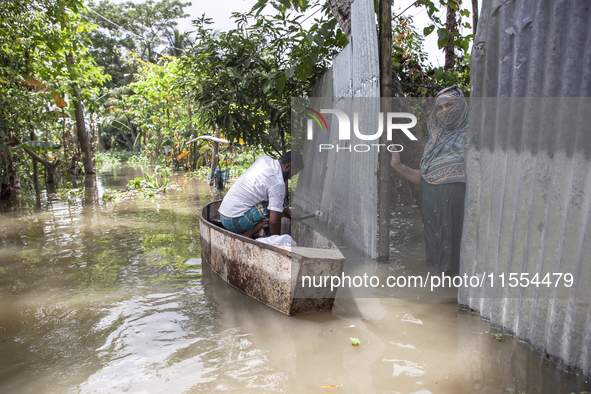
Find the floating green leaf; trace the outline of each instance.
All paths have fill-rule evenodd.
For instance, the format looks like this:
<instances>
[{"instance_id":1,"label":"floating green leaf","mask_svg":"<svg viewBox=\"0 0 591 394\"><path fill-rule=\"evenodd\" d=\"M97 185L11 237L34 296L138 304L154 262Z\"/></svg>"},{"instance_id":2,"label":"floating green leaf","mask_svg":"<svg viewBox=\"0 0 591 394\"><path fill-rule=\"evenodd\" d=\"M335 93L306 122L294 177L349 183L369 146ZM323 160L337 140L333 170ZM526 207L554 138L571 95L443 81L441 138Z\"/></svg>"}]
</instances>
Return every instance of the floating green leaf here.
<instances>
[{"instance_id":1,"label":"floating green leaf","mask_svg":"<svg viewBox=\"0 0 591 394\"><path fill-rule=\"evenodd\" d=\"M358 338L350 338L350 341L353 346L356 346L360 344L360 342Z\"/></svg>"}]
</instances>

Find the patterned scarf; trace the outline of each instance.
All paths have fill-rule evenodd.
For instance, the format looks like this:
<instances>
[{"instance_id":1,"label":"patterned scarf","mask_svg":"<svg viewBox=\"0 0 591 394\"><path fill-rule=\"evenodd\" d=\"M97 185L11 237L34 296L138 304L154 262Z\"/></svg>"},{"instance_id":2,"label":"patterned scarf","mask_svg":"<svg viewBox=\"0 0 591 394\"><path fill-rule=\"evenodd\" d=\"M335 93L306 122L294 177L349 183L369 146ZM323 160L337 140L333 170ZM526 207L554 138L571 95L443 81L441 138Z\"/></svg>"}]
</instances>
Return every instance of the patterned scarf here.
<instances>
[{"instance_id":1,"label":"patterned scarf","mask_svg":"<svg viewBox=\"0 0 591 394\"><path fill-rule=\"evenodd\" d=\"M468 106L460 88L454 85L441 91L436 98L428 120L429 139L426 143L420 165L421 174L424 180L431 184L443 184L455 182L465 182L464 158L463 154L465 143L465 133L468 128ZM454 102L453 106L438 115L436 109L439 104L448 101Z\"/></svg>"}]
</instances>

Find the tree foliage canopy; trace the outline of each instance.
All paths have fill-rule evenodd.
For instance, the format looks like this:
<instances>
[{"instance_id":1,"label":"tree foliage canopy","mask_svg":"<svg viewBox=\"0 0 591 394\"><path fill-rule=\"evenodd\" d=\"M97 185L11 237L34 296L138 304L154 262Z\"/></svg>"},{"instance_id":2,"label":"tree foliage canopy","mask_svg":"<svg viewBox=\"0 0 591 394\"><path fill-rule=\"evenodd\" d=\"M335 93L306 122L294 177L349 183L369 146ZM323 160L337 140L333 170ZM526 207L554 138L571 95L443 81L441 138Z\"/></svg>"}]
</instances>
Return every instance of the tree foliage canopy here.
<instances>
[{"instance_id":1,"label":"tree foliage canopy","mask_svg":"<svg viewBox=\"0 0 591 394\"><path fill-rule=\"evenodd\" d=\"M89 125L89 141L97 148L143 151L151 159L163 158L168 151L168 161L191 160L198 166L197 155L205 153L208 141L189 147L188 141L202 135L220 133L229 141L261 148L271 155L290 149L291 99L309 95L313 86L331 65L333 59L348 42L326 2L318 0L259 0L250 12L232 14L237 27L225 32L214 31L209 20L203 16L194 21L194 32L180 32L176 20L187 16L184 10L190 3L179 0L148 0L144 3L72 0L4 0L0 5L0 160L3 182L10 162L25 162L24 149L46 157L61 158L62 173L73 173L81 159L92 155L92 150L79 150L81 126ZM392 59L395 72L400 77L405 94L413 96L435 95L437 86L460 84L466 89L469 83L469 59L465 49L472 37L449 31L436 17L438 8L448 3L421 0L414 5L427 8L434 24L421 32L412 26L412 17L394 17ZM423 50L423 38L434 31L453 36L461 55L459 64L451 71L430 66ZM458 10L461 16L468 16L465 10Z\"/></svg>"}]
</instances>

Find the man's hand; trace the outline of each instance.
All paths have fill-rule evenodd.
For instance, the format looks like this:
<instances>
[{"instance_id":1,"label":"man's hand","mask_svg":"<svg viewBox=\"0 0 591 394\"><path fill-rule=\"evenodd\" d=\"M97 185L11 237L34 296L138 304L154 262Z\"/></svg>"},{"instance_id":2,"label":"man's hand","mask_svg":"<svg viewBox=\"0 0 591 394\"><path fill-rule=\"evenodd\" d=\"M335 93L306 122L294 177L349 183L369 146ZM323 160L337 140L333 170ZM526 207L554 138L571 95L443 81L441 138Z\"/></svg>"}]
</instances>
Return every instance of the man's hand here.
<instances>
[{"instance_id":1,"label":"man's hand","mask_svg":"<svg viewBox=\"0 0 591 394\"><path fill-rule=\"evenodd\" d=\"M291 218L291 213L288 207L284 208L282 216L291 219L292 217Z\"/></svg>"},{"instance_id":2,"label":"man's hand","mask_svg":"<svg viewBox=\"0 0 591 394\"><path fill-rule=\"evenodd\" d=\"M256 224L253 228L242 233L240 235L250 238L251 238L262 229L269 226L269 220L262 220L262 221Z\"/></svg>"}]
</instances>

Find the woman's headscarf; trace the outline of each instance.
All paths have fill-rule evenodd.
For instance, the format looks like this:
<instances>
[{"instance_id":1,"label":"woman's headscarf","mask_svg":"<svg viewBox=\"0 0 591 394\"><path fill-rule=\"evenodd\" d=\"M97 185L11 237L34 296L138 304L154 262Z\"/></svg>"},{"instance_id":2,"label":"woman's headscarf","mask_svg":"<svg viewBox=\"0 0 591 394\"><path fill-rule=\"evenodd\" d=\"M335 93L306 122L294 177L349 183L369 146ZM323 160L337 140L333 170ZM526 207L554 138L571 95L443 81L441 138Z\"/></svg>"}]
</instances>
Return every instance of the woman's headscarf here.
<instances>
[{"instance_id":1,"label":"woman's headscarf","mask_svg":"<svg viewBox=\"0 0 591 394\"><path fill-rule=\"evenodd\" d=\"M429 139L426 143L420 165L421 175L426 182L433 184L443 184L455 182L465 182L464 152L465 140L465 133L468 127L468 107L461 89L454 85L439 92L436 98L428 120ZM447 101L452 101L455 105L437 115L437 105Z\"/></svg>"}]
</instances>

